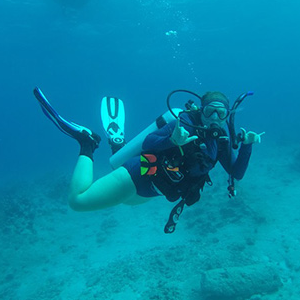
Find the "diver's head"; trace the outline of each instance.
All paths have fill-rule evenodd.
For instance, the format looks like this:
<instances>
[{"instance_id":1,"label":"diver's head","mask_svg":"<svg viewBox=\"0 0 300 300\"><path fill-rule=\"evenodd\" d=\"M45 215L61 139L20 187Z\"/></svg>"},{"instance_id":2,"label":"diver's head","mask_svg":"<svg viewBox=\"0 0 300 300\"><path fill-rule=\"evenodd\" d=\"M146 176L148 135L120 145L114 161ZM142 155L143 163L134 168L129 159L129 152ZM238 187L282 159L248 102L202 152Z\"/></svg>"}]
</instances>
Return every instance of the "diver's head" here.
<instances>
[{"instance_id":1,"label":"diver's head","mask_svg":"<svg viewBox=\"0 0 300 300\"><path fill-rule=\"evenodd\" d=\"M201 112L201 118L203 125L210 127L213 125L216 125L222 127L224 126L229 115L229 101L225 95L219 92L207 92L202 98L202 100L201 105L202 103Z\"/></svg>"}]
</instances>

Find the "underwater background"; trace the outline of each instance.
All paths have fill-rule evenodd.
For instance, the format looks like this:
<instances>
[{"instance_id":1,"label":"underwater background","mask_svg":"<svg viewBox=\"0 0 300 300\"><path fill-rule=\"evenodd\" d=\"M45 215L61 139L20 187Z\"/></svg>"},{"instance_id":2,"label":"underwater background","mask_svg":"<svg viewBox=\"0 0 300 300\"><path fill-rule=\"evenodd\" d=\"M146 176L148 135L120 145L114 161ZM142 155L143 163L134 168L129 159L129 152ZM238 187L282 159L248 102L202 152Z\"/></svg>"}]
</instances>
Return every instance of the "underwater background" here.
<instances>
[{"instance_id":1,"label":"underwater background","mask_svg":"<svg viewBox=\"0 0 300 300\"><path fill-rule=\"evenodd\" d=\"M299 28L300 2L296 0L226 0L24 0L1 0L0 5L0 158L0 240L2 247L0 254L0 299L152 299L177 300L299 299L300 289L300 224L300 167L299 116L300 32ZM254 146L249 168L244 179L237 184L238 198L231 201L226 194L227 176L219 166L212 173L213 187L205 187L201 201L186 210L173 235L164 235L163 228L173 205L160 197L144 205L133 207L122 206L92 213L77 213L70 210L67 204L68 187L79 149L75 141L62 134L43 114L32 92L35 86L40 87L56 109L67 119L88 127L101 134L102 142L95 154L95 178L110 172L109 160L110 150L101 126L100 103L103 96L117 96L124 101L126 113L125 139L130 140L167 110L166 97L174 89L187 89L202 95L207 91L220 91L227 95L232 103L242 93L254 90L254 95L246 99L236 116L236 128L242 127L259 133L265 131L261 144ZM181 106L189 99L185 95Z\"/></svg>"}]
</instances>

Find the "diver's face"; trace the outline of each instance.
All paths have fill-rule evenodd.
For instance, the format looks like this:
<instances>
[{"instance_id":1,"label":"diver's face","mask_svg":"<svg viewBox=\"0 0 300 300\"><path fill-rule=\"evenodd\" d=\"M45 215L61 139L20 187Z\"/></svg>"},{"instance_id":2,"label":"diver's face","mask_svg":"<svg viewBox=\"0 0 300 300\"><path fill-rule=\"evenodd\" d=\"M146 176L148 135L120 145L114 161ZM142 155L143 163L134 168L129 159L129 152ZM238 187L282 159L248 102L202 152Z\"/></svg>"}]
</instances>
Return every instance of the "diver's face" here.
<instances>
[{"instance_id":1,"label":"diver's face","mask_svg":"<svg viewBox=\"0 0 300 300\"><path fill-rule=\"evenodd\" d=\"M228 109L226 108L224 104L216 101L217 102L212 102L202 108L201 119L204 125L209 127L213 124L215 124L221 127L223 127L225 124L228 117L229 113Z\"/></svg>"}]
</instances>

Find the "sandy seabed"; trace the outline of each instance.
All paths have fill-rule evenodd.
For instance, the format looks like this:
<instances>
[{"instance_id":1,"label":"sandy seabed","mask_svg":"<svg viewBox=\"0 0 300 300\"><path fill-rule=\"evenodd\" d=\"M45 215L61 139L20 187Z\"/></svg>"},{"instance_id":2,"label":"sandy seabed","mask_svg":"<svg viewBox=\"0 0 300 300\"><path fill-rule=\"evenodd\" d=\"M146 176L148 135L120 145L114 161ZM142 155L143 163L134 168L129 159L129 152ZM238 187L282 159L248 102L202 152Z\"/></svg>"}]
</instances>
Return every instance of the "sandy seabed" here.
<instances>
[{"instance_id":1,"label":"sandy seabed","mask_svg":"<svg viewBox=\"0 0 300 300\"><path fill-rule=\"evenodd\" d=\"M235 199L228 199L226 176L219 166L210 174L215 185L205 187L201 201L185 209L173 234L165 235L163 229L173 205L160 197L140 206L121 206L95 212L79 213L69 210L66 199L70 175L50 175L27 182L19 182L1 189L1 203L0 220L1 224L0 299L44 300L49 299L98 299L117 300L121 299L166 300L300 300L300 151L287 144L278 146L261 144L255 147L250 166L244 179L237 183L238 194Z\"/></svg>"}]
</instances>

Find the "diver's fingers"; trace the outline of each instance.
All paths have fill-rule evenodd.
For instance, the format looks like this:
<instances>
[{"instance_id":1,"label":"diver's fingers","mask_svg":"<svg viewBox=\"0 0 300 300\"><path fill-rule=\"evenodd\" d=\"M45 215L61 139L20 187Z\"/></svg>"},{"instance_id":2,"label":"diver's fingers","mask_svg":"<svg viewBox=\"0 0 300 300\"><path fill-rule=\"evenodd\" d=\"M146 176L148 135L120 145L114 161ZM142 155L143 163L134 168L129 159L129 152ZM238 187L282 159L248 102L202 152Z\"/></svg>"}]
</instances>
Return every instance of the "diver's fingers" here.
<instances>
[{"instance_id":1,"label":"diver's fingers","mask_svg":"<svg viewBox=\"0 0 300 300\"><path fill-rule=\"evenodd\" d=\"M258 143L261 143L261 136L265 134L265 132L261 132L263 133L257 134L257 139Z\"/></svg>"},{"instance_id":2,"label":"diver's fingers","mask_svg":"<svg viewBox=\"0 0 300 300\"><path fill-rule=\"evenodd\" d=\"M246 129L245 129L241 127L240 129L242 133L241 132L241 136L242 140L244 140L246 135Z\"/></svg>"},{"instance_id":3,"label":"diver's fingers","mask_svg":"<svg viewBox=\"0 0 300 300\"><path fill-rule=\"evenodd\" d=\"M192 137L188 137L186 140L186 143L189 143L199 138L197 137L199 136L190 136Z\"/></svg>"},{"instance_id":4,"label":"diver's fingers","mask_svg":"<svg viewBox=\"0 0 300 300\"><path fill-rule=\"evenodd\" d=\"M176 121L175 128L179 129L180 127L180 118L178 117Z\"/></svg>"}]
</instances>

